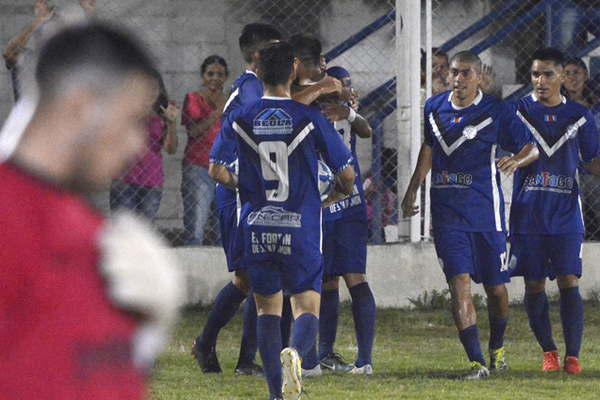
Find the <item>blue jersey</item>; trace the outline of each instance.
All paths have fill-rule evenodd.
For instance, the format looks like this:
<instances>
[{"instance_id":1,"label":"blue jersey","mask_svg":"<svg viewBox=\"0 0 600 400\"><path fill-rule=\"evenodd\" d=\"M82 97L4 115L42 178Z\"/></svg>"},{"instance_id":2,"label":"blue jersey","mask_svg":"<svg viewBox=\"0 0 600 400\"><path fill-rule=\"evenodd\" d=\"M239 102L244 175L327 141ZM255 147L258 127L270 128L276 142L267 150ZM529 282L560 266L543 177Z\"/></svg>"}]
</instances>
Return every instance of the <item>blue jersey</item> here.
<instances>
[{"instance_id":1,"label":"blue jersey","mask_svg":"<svg viewBox=\"0 0 600 400\"><path fill-rule=\"evenodd\" d=\"M599 155L599 146L598 133L593 116L589 110L580 104L563 98L561 103L554 107L547 107L537 102L532 94L518 101L518 116L531 132L538 146L540 155L537 161L518 171L515 176L511 209L511 233L522 234L559 234L584 233L583 223L577 178L577 168L580 161L589 162Z\"/></svg>"},{"instance_id":2,"label":"blue jersey","mask_svg":"<svg viewBox=\"0 0 600 400\"><path fill-rule=\"evenodd\" d=\"M247 70L234 82L231 88L229 97L224 107L222 120L224 121L229 113L244 106L252 104L256 102L262 97L263 91L262 84L254 72ZM236 204L236 191L225 188L221 185L217 184L215 191L215 202L218 209ZM214 151L215 147L221 146L222 136L221 131L216 139L211 149L210 158L210 162L214 162ZM234 152L231 159L226 161L227 165L233 170L237 156Z\"/></svg>"},{"instance_id":3,"label":"blue jersey","mask_svg":"<svg viewBox=\"0 0 600 400\"><path fill-rule=\"evenodd\" d=\"M512 153L517 153L527 144L532 143L532 138L510 107L498 99L479 92L473 104L464 108L455 107L451 101L452 92L445 92L427 100L425 107L425 143L432 147L431 207L432 213L432 223L434 228L449 228L461 231L478 232L505 231L504 210L504 202L500 182L500 175L496 167L496 151L498 146Z\"/></svg>"},{"instance_id":4,"label":"blue jersey","mask_svg":"<svg viewBox=\"0 0 600 400\"><path fill-rule=\"evenodd\" d=\"M353 159L353 165L356 175L353 192L349 197L332 204L323 210L323 217L325 221L331 221L343 218L355 218L366 219L366 211L364 195L360 173L360 169L356 152L356 135L351 132L351 125L349 121L344 120L334 122L334 128L340 135L345 145L350 149Z\"/></svg>"},{"instance_id":5,"label":"blue jersey","mask_svg":"<svg viewBox=\"0 0 600 400\"><path fill-rule=\"evenodd\" d=\"M318 160L321 156L335 174L352 163L351 153L331 124L319 112L292 100L283 98L264 97L261 101L229 115L222 128L223 141L229 143L236 139L239 164L239 190L241 201L244 205L241 218L246 245L245 254L249 262L271 260L274 255L298 257L291 262L320 262L321 224L321 203L318 185ZM215 162L227 162L236 149L229 145L217 147L215 154Z\"/></svg>"}]
</instances>

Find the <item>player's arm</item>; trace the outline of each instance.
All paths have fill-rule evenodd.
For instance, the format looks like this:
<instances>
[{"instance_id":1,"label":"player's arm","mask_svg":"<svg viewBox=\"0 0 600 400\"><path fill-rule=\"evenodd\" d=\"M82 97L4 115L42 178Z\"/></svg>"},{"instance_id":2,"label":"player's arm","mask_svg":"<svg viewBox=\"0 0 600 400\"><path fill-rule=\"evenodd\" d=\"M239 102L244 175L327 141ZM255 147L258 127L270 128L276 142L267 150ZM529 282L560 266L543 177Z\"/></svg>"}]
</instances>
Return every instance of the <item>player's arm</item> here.
<instances>
[{"instance_id":1,"label":"player's arm","mask_svg":"<svg viewBox=\"0 0 600 400\"><path fill-rule=\"evenodd\" d=\"M516 154L512 156L506 156L499 159L497 163L497 167L501 171L507 175L511 175L519 168L525 167L535 161L539 158L539 151L536 145L531 143L526 145Z\"/></svg>"},{"instance_id":2,"label":"player's arm","mask_svg":"<svg viewBox=\"0 0 600 400\"><path fill-rule=\"evenodd\" d=\"M320 109L326 118L332 122L347 119L351 124L352 132L361 138L368 138L372 136L372 129L367 120L350 107L346 105L334 104L326 104Z\"/></svg>"},{"instance_id":3,"label":"player's arm","mask_svg":"<svg viewBox=\"0 0 600 400\"><path fill-rule=\"evenodd\" d=\"M223 123L222 128L212 146L209 157L209 166L208 173L211 178L217 182L229 188L233 189L238 186L238 176L230 170L227 166L232 164L235 159L236 149L237 144L235 138L233 129L231 125L232 115L230 114L228 118Z\"/></svg>"},{"instance_id":4,"label":"player's arm","mask_svg":"<svg viewBox=\"0 0 600 400\"><path fill-rule=\"evenodd\" d=\"M586 116L587 122L579 129L581 130L577 137L580 150L580 155L582 159L584 168L593 175L600 176L600 148L598 132L593 116L589 111Z\"/></svg>"},{"instance_id":5,"label":"player's arm","mask_svg":"<svg viewBox=\"0 0 600 400\"><path fill-rule=\"evenodd\" d=\"M411 217L419 213L419 207L416 203L418 190L423 183L432 166L432 147L427 143L423 143L420 150L416 166L402 201L401 206L404 218Z\"/></svg>"},{"instance_id":6,"label":"player's arm","mask_svg":"<svg viewBox=\"0 0 600 400\"><path fill-rule=\"evenodd\" d=\"M303 88L299 90L294 90L294 88L299 89L296 85L292 89L292 99L305 105L309 105L314 102L322 95L333 93L341 94L343 89L342 83L338 80L329 76L325 76L325 77L313 85Z\"/></svg>"}]
</instances>

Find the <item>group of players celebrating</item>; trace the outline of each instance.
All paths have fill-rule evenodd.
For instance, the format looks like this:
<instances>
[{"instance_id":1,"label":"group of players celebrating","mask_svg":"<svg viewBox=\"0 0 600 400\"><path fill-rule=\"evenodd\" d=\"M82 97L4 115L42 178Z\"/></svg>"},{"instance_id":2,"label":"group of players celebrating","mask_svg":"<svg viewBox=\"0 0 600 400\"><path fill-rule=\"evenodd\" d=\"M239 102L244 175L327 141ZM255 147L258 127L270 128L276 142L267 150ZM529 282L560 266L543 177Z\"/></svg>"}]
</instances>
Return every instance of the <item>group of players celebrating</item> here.
<instances>
[{"instance_id":1,"label":"group of players celebrating","mask_svg":"<svg viewBox=\"0 0 600 400\"><path fill-rule=\"evenodd\" d=\"M273 26L258 23L245 26L238 42L247 65L244 73L235 81L223 114L222 129L211 151L210 175L218 182L217 198L224 249L235 279L219 292L202 333L193 344L192 352L204 372L221 372L215 349L218 331L231 320L241 303L247 299L243 315L243 335L236 375L265 375L271 399L298 399L302 393L302 377L320 376L324 367L335 372L370 375L374 372L371 357L375 324L375 300L365 277L367 229L365 203L355 149L356 137L370 138L372 129L356 111L349 73L339 66L326 69L318 39L298 34L285 42ZM577 283L582 274L581 255L584 228L577 184L578 167L600 176L598 133L590 111L561 95L564 57L560 51L548 47L533 53L531 71L533 93L511 105L481 92L482 61L470 51L459 52L450 61L451 90L428 99L425 105L425 137L414 173L401 205L405 218L418 214L417 193L428 173L432 172L431 199L434 246L451 291L453 317L472 367L464 379L481 379L507 368L503 340L508 317L508 295L505 285L512 276L524 276L526 287L525 303L530 325L543 351L543 371L560 371L560 360L552 335L545 286L546 278L556 279L560 290L560 311L566 345L565 372L580 374L579 352L583 328L583 306ZM356 362L348 365L334 350L339 302L338 281L341 275L350 290L358 348ZM490 323L489 370L482 352L471 293L471 281L485 285ZM514 177L508 254L500 171ZM324 201L319 193L318 160L323 160L335 174L335 188ZM257 346L263 362L262 368L254 362Z\"/></svg>"}]
</instances>

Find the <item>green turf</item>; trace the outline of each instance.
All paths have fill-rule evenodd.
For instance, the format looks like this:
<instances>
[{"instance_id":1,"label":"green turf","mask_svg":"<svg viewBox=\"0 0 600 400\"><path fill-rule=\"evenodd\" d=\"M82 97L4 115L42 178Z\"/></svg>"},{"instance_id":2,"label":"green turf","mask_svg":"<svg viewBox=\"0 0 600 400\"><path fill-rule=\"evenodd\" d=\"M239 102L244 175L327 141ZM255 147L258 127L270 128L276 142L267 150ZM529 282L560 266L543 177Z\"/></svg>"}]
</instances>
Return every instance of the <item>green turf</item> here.
<instances>
[{"instance_id":1,"label":"green turf","mask_svg":"<svg viewBox=\"0 0 600 400\"><path fill-rule=\"evenodd\" d=\"M452 378L465 370L467 363L448 311L414 311L387 309L378 310L376 340L373 354L375 373L372 377L359 377L328 375L306 382L307 399L485 399L600 399L600 309L588 303L586 307L586 322L581 360L584 370L582 376L574 377L559 373L543 375L540 371L541 353L530 332L522 307L512 307L506 342L507 355L510 371L482 382L462 382ZM196 310L185 315L177 329L175 336L165 355L159 360L151 386L152 399L268 399L266 385L262 378L234 377L233 370L238 352L241 322L238 315L220 334L218 348L218 354L224 373L220 375L203 375L189 354L190 346L206 317L206 310ZM356 351L351 313L348 306L344 306L341 313L336 350L352 361ZM552 304L553 331L561 354L564 348L557 304ZM480 310L480 324L483 347L487 348L488 330L486 312Z\"/></svg>"}]
</instances>

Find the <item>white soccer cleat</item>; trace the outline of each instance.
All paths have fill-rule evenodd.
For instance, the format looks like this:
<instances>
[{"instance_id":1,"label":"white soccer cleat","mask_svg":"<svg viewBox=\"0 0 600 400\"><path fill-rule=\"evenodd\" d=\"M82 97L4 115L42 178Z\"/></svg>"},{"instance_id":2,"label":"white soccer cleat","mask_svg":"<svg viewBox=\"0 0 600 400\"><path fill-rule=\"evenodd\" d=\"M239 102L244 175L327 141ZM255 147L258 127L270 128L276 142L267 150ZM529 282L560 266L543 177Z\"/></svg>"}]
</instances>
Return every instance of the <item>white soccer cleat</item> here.
<instances>
[{"instance_id":1,"label":"white soccer cleat","mask_svg":"<svg viewBox=\"0 0 600 400\"><path fill-rule=\"evenodd\" d=\"M373 368L371 364L366 364L364 366L360 367L358 367L354 366L349 372L349 374L356 375L372 375L373 373Z\"/></svg>"},{"instance_id":2,"label":"white soccer cleat","mask_svg":"<svg viewBox=\"0 0 600 400\"><path fill-rule=\"evenodd\" d=\"M320 364L317 364L314 368L308 369L302 369L302 378L314 378L322 376L323 372Z\"/></svg>"},{"instance_id":3,"label":"white soccer cleat","mask_svg":"<svg viewBox=\"0 0 600 400\"><path fill-rule=\"evenodd\" d=\"M297 351L293 348L288 347L282 350L280 354L280 358L282 367L283 379L282 392L283 400L296 400L300 399L302 392L302 374L301 361Z\"/></svg>"}]
</instances>

